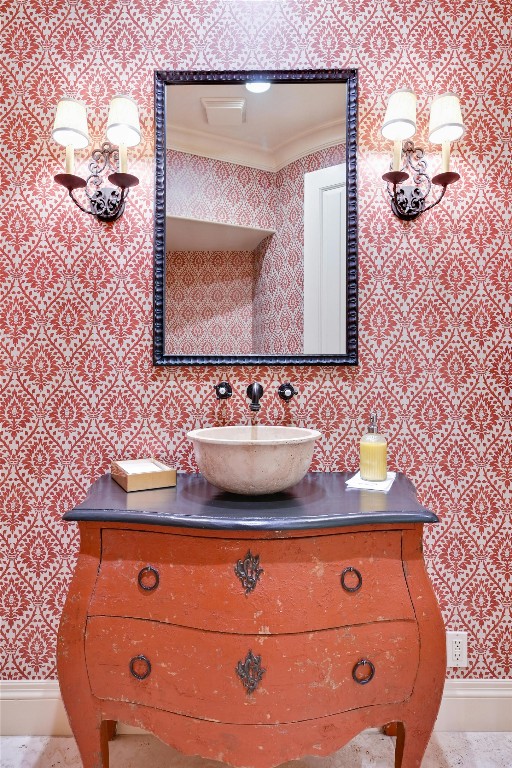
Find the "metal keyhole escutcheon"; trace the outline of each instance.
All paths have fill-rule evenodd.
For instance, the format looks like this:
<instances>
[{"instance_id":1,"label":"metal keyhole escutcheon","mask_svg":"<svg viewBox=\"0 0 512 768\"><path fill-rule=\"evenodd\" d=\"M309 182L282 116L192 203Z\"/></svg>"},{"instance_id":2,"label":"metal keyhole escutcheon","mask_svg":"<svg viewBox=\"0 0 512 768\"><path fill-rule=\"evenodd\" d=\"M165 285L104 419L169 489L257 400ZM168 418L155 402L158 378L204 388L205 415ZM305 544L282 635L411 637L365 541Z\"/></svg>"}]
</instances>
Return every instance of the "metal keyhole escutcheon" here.
<instances>
[{"instance_id":1,"label":"metal keyhole escutcheon","mask_svg":"<svg viewBox=\"0 0 512 768\"><path fill-rule=\"evenodd\" d=\"M243 560L242 559L238 560L234 568L235 574L240 580L245 590L245 594L247 595L254 590L261 575L264 571L259 565L259 555L254 555L254 557L249 549Z\"/></svg>"},{"instance_id":2,"label":"metal keyhole escutcheon","mask_svg":"<svg viewBox=\"0 0 512 768\"><path fill-rule=\"evenodd\" d=\"M254 692L258 686L266 670L261 667L261 656L255 656L250 649L244 661L239 661L236 668L236 672L241 680L248 694L250 694Z\"/></svg>"}]
</instances>

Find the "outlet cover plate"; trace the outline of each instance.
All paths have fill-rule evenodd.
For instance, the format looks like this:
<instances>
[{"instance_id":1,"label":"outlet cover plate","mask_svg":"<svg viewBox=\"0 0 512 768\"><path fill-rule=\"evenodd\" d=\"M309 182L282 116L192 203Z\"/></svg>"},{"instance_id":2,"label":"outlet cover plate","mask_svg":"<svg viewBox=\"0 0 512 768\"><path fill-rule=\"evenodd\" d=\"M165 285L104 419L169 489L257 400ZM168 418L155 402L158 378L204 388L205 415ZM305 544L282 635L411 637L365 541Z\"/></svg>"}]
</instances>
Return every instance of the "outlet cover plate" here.
<instances>
[{"instance_id":1,"label":"outlet cover plate","mask_svg":"<svg viewBox=\"0 0 512 768\"><path fill-rule=\"evenodd\" d=\"M459 631L449 631L446 633L447 667L468 667L467 644L467 633Z\"/></svg>"}]
</instances>

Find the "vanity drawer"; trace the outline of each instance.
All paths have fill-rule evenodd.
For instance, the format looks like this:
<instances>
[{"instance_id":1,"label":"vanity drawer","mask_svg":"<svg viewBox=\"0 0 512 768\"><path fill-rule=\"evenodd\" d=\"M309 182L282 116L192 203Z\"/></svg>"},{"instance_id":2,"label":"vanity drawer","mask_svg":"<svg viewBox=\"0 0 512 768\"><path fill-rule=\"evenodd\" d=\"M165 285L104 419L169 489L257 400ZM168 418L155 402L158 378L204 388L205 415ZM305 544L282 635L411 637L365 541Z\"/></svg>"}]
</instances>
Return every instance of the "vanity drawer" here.
<instances>
[{"instance_id":1,"label":"vanity drawer","mask_svg":"<svg viewBox=\"0 0 512 768\"><path fill-rule=\"evenodd\" d=\"M218 538L104 529L102 533L102 558L89 614L134 617L223 632L258 634L293 633L390 619L414 619L414 613L404 576L401 555L401 535L399 531L367 532L284 539L253 539L249 542ZM261 572L252 591L235 572L237 565L241 571L249 553L259 557Z\"/></svg>"},{"instance_id":2,"label":"vanity drawer","mask_svg":"<svg viewBox=\"0 0 512 768\"><path fill-rule=\"evenodd\" d=\"M101 699L122 700L193 717L242 724L289 722L320 717L356 708L403 701L411 695L419 661L419 645L417 627L414 622L380 622L368 625L293 635L270 636L230 635L131 619L95 617L88 620L85 644L87 669L93 695ZM237 670L239 663L244 664L250 651L257 657L264 672L254 692L248 692ZM353 670L365 658L374 665L374 676L365 684L353 680ZM369 675L372 667L367 664L358 666L359 674ZM134 672L145 679L137 679L129 668L132 662Z\"/></svg>"}]
</instances>

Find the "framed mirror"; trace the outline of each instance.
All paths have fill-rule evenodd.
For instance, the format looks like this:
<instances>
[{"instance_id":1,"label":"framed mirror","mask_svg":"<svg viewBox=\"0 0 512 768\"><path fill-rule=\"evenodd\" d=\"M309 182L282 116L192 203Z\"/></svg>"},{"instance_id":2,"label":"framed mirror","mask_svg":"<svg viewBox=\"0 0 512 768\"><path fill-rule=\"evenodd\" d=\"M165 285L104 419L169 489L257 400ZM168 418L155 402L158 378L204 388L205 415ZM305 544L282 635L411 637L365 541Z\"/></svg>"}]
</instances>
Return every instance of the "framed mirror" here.
<instances>
[{"instance_id":1,"label":"framed mirror","mask_svg":"<svg viewBox=\"0 0 512 768\"><path fill-rule=\"evenodd\" d=\"M234 72L155 71L155 121L156 143L153 360L155 365L320 364L357 365L357 70L283 70Z\"/></svg>"}]
</instances>

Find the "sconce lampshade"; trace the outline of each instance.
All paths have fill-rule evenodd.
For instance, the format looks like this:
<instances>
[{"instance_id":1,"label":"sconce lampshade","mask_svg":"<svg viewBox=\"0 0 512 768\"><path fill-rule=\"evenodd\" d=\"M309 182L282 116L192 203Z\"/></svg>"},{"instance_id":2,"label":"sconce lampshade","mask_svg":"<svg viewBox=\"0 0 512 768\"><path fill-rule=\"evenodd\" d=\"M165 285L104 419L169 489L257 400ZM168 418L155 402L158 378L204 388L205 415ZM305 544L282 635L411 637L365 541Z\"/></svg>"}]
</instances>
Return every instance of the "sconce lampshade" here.
<instances>
[{"instance_id":1,"label":"sconce lampshade","mask_svg":"<svg viewBox=\"0 0 512 768\"><path fill-rule=\"evenodd\" d=\"M433 99L430 115L429 132L429 142L436 144L441 144L458 140L464 134L464 129L459 98L455 93L446 93Z\"/></svg>"},{"instance_id":2,"label":"sconce lampshade","mask_svg":"<svg viewBox=\"0 0 512 768\"><path fill-rule=\"evenodd\" d=\"M403 141L413 136L416 131L416 95L410 88L401 88L391 94L388 101L384 122L381 130L384 137L389 140L394 141Z\"/></svg>"},{"instance_id":3,"label":"sconce lampshade","mask_svg":"<svg viewBox=\"0 0 512 768\"><path fill-rule=\"evenodd\" d=\"M107 137L111 143L118 146L123 145L127 147L135 146L139 144L141 139L141 135L138 110L137 104L131 97L118 95L111 100L109 111L107 130Z\"/></svg>"},{"instance_id":4,"label":"sconce lampshade","mask_svg":"<svg viewBox=\"0 0 512 768\"><path fill-rule=\"evenodd\" d=\"M53 139L59 144L66 147L71 146L75 149L84 149L89 143L89 139L87 121L87 114L85 105L74 98L66 97L62 97L58 103L55 118L54 126L52 132Z\"/></svg>"}]
</instances>

